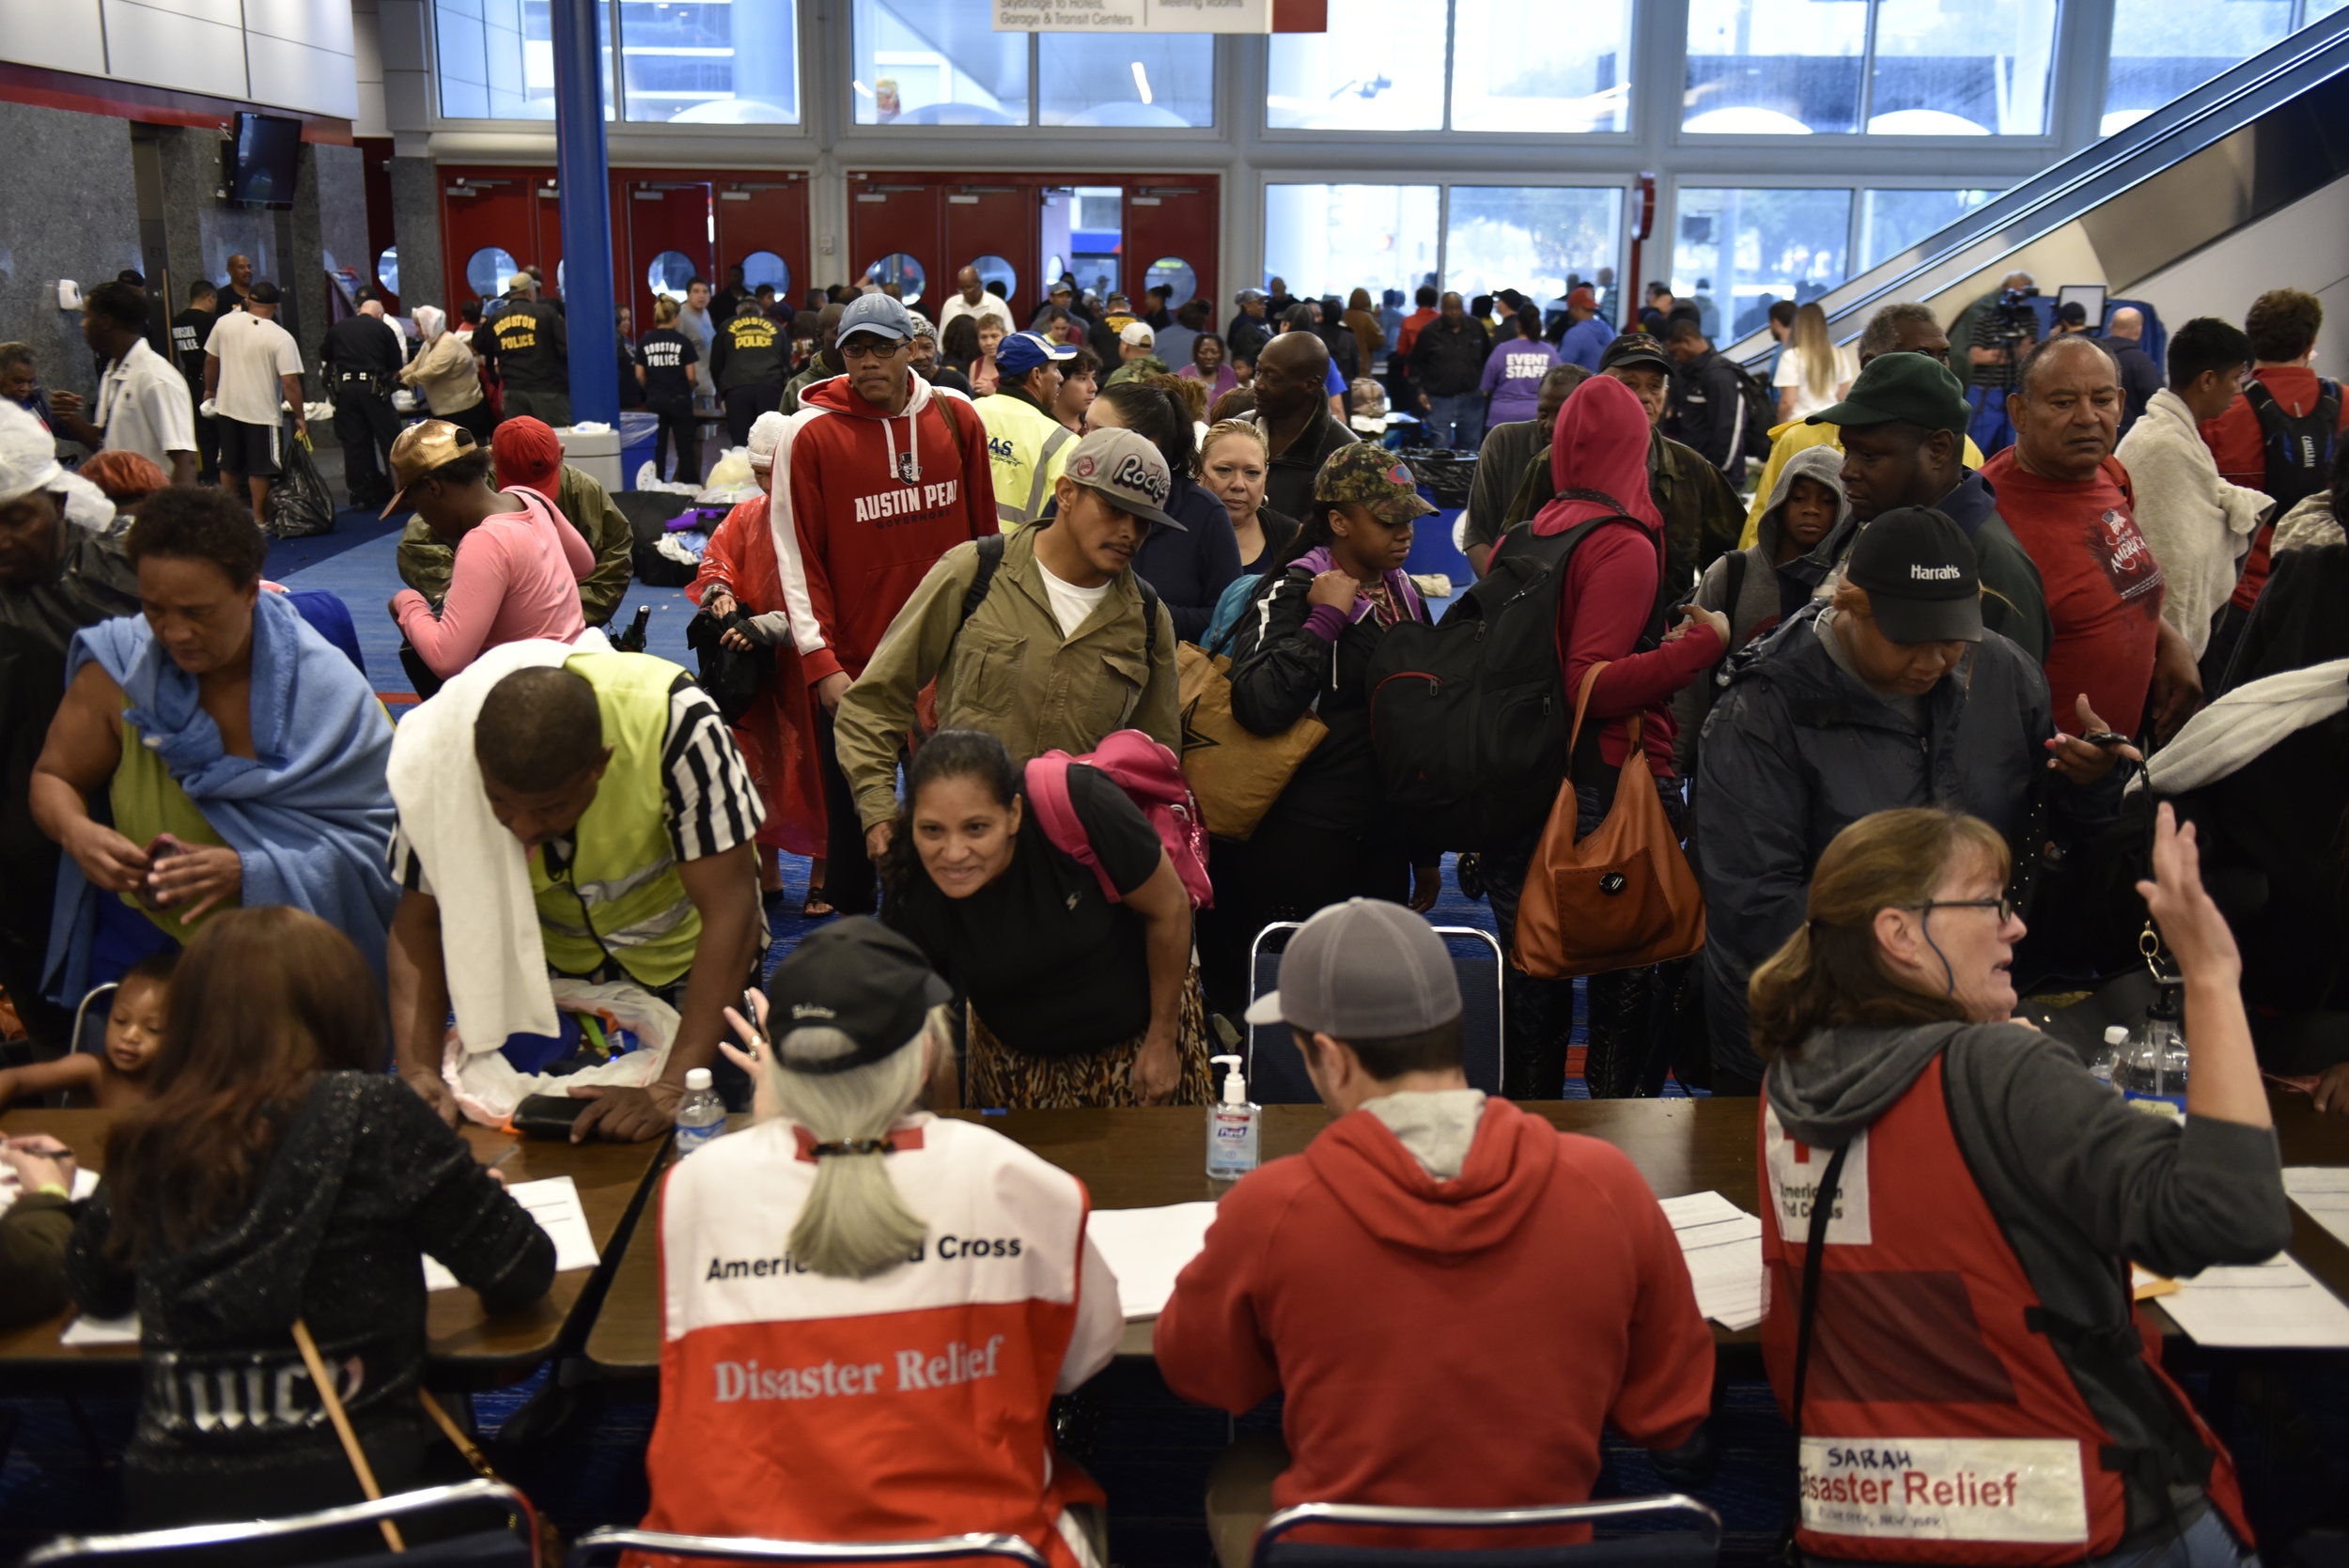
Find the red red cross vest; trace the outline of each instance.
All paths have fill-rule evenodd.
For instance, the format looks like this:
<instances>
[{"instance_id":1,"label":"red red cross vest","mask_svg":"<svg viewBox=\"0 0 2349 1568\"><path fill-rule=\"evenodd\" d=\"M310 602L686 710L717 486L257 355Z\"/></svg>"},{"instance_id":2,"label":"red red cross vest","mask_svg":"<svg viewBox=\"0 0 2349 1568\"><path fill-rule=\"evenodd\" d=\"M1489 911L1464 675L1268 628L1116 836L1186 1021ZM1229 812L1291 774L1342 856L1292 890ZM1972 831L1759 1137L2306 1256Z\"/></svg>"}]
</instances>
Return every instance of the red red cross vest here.
<instances>
[{"instance_id":1,"label":"red red cross vest","mask_svg":"<svg viewBox=\"0 0 2349 1568\"><path fill-rule=\"evenodd\" d=\"M2244 1543L2251 1541L2229 1457L2155 1360L2159 1341L2139 1317L2129 1328L2078 1332L2047 1314L1972 1176L1949 1119L1942 1060L1937 1056L1895 1104L1850 1145L1828 1228L1800 1426L1798 1544L1806 1553L1890 1562L1960 1562L2003 1568L2076 1563L2120 1549L2131 1526L2123 1469L2149 1455L2120 1447L2080 1393L2070 1366L2102 1353L2116 1383L2141 1385L2147 1423L2195 1470L2208 1452L2207 1494ZM1831 1154L1788 1139L1766 1099L1761 1129L1766 1365L1782 1408L1790 1407L1801 1284L1813 1197Z\"/></svg>"},{"instance_id":2,"label":"red red cross vest","mask_svg":"<svg viewBox=\"0 0 2349 1568\"><path fill-rule=\"evenodd\" d=\"M780 1119L739 1131L687 1157L665 1178L661 1218L663 1324L660 1409L645 1463L653 1498L645 1528L689 1533L828 1541L908 1540L982 1530L1022 1536L1056 1568L1087 1568L1062 1516L1069 1502L1103 1500L1097 1486L1053 1453L1049 1405L1074 1337L1113 1342L1123 1324L1114 1303L1080 1313L1088 1202L1082 1184L1007 1139L977 1126L920 1116L893 1134L890 1178L930 1234L909 1262L864 1281L817 1276L790 1256L788 1240L817 1169L803 1134Z\"/></svg>"}]
</instances>

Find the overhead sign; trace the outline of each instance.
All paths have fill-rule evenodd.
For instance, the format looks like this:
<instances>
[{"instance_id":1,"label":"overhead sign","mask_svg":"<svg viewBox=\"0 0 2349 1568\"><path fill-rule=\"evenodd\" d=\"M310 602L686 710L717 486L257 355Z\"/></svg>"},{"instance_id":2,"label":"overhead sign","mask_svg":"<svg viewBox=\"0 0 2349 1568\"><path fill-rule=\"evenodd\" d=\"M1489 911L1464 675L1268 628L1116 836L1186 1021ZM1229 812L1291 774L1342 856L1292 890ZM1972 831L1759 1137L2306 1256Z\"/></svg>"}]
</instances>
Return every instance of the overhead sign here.
<instances>
[{"instance_id":1,"label":"overhead sign","mask_svg":"<svg viewBox=\"0 0 2349 1568\"><path fill-rule=\"evenodd\" d=\"M1264 34L1272 31L1274 0L993 0L993 29L1000 31L1034 31L1118 33L1195 33Z\"/></svg>"}]
</instances>

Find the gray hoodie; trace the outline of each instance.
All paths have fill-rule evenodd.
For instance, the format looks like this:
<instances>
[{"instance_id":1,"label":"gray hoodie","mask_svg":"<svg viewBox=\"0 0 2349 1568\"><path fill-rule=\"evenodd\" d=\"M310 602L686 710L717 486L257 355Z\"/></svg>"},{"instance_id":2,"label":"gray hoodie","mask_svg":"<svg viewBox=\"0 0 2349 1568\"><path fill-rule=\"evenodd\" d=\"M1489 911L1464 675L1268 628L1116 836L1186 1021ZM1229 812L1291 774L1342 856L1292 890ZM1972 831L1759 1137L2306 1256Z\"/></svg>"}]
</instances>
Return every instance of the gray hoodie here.
<instances>
[{"instance_id":1,"label":"gray hoodie","mask_svg":"<svg viewBox=\"0 0 2349 1568\"><path fill-rule=\"evenodd\" d=\"M1758 522L1755 545L1719 556L1703 575L1692 602L1723 613L1730 622L1729 650L1734 652L1771 629L1826 582L1851 541L1851 512L1839 474L1844 457L1838 446L1805 447L1783 465ZM1785 504L1797 478L1809 478L1827 487L1835 498L1836 517L1828 532L1810 552L1778 567ZM1686 779L1694 776L1699 734L1717 692L1716 669L1683 688L1672 700L1678 731L1675 746L1677 772ZM1730 602L1733 558L1745 557L1735 603Z\"/></svg>"},{"instance_id":2,"label":"gray hoodie","mask_svg":"<svg viewBox=\"0 0 2349 1568\"><path fill-rule=\"evenodd\" d=\"M2044 1307L2074 1324L2120 1336L2132 1331L2128 1260L2164 1275L2190 1275L2216 1265L2252 1265L2284 1249L2292 1223L2274 1132L2203 1116L2188 1118L2185 1126L2139 1112L2089 1073L2071 1048L2026 1025L1942 1023L1897 1030L1848 1029L1823 1032L1769 1065L1765 1092L1789 1135L1816 1147L1836 1148L1883 1115L1937 1056L1943 1056L1946 1100L1956 1140L1975 1181ZM2152 1381L2134 1359L2071 1363L2085 1400L2121 1445L2143 1444L2145 1388L2123 1389L2122 1377ZM2157 1523L2167 1513L2163 1499L2130 1485L2131 1530ZM2167 1501L2186 1525L2203 1506L2200 1487L2177 1486Z\"/></svg>"}]
</instances>

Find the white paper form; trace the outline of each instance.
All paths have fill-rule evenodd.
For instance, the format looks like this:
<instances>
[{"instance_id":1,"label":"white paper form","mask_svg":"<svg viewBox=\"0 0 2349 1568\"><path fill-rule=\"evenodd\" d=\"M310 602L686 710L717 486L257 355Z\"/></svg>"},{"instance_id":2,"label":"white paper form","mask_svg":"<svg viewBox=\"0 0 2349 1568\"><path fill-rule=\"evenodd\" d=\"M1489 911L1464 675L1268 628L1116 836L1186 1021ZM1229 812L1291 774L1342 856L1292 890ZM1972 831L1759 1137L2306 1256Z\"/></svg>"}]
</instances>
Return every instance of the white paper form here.
<instances>
[{"instance_id":1,"label":"white paper form","mask_svg":"<svg viewBox=\"0 0 2349 1568\"><path fill-rule=\"evenodd\" d=\"M1123 1314L1128 1321L1158 1317L1170 1297L1179 1272L1202 1250L1218 1204L1203 1201L1148 1208L1094 1211L1090 1217L1086 1233L1117 1277Z\"/></svg>"},{"instance_id":2,"label":"white paper form","mask_svg":"<svg viewBox=\"0 0 2349 1568\"><path fill-rule=\"evenodd\" d=\"M2345 1245L2349 1245L2349 1167L2286 1167L2282 1172L2288 1196L2325 1230Z\"/></svg>"},{"instance_id":3,"label":"white paper form","mask_svg":"<svg viewBox=\"0 0 2349 1568\"><path fill-rule=\"evenodd\" d=\"M1703 1315L1734 1331L1758 1325L1763 1315L1762 1227L1759 1219L1741 1210L1717 1191L1705 1191L1659 1201L1680 1246Z\"/></svg>"},{"instance_id":4,"label":"white paper form","mask_svg":"<svg viewBox=\"0 0 2349 1568\"><path fill-rule=\"evenodd\" d=\"M59 1344L66 1346L84 1347L139 1343L141 1336L140 1318L135 1311L118 1319L101 1319L81 1314L59 1335Z\"/></svg>"},{"instance_id":5,"label":"white paper form","mask_svg":"<svg viewBox=\"0 0 2349 1568\"><path fill-rule=\"evenodd\" d=\"M71 1179L70 1198L73 1202L84 1202L94 1193L100 1183L99 1172L77 1166ZM6 1213L19 1196L19 1183L13 1167L0 1165L0 1213Z\"/></svg>"},{"instance_id":6,"label":"white paper form","mask_svg":"<svg viewBox=\"0 0 2349 1568\"><path fill-rule=\"evenodd\" d=\"M2224 1347L2313 1348L2349 1348L2349 1309L2289 1254L2279 1254L2257 1265L2210 1268L2193 1279L2178 1281L2179 1290L2160 1298L2160 1305L2173 1321L2201 1344Z\"/></svg>"},{"instance_id":7,"label":"white paper form","mask_svg":"<svg viewBox=\"0 0 2349 1568\"><path fill-rule=\"evenodd\" d=\"M508 1190L554 1242L556 1272L597 1266L599 1260L573 1178L568 1175L512 1185ZM426 1254L423 1264L428 1291L458 1288L459 1281L437 1260Z\"/></svg>"}]
</instances>

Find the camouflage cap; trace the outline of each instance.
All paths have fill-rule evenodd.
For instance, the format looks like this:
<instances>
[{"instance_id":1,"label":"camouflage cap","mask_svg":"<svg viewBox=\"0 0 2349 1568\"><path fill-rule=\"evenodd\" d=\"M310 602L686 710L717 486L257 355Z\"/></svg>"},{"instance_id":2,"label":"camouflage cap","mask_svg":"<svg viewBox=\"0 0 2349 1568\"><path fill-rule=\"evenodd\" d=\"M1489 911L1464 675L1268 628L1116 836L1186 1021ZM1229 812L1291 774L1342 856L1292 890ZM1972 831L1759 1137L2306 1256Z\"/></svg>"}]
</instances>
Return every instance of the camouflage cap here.
<instances>
[{"instance_id":1,"label":"camouflage cap","mask_svg":"<svg viewBox=\"0 0 2349 1568\"><path fill-rule=\"evenodd\" d=\"M1358 442L1333 451L1321 467L1315 481L1314 498L1317 505L1361 504L1378 520L1397 526L1437 510L1419 495L1413 474L1401 458L1374 442Z\"/></svg>"}]
</instances>

